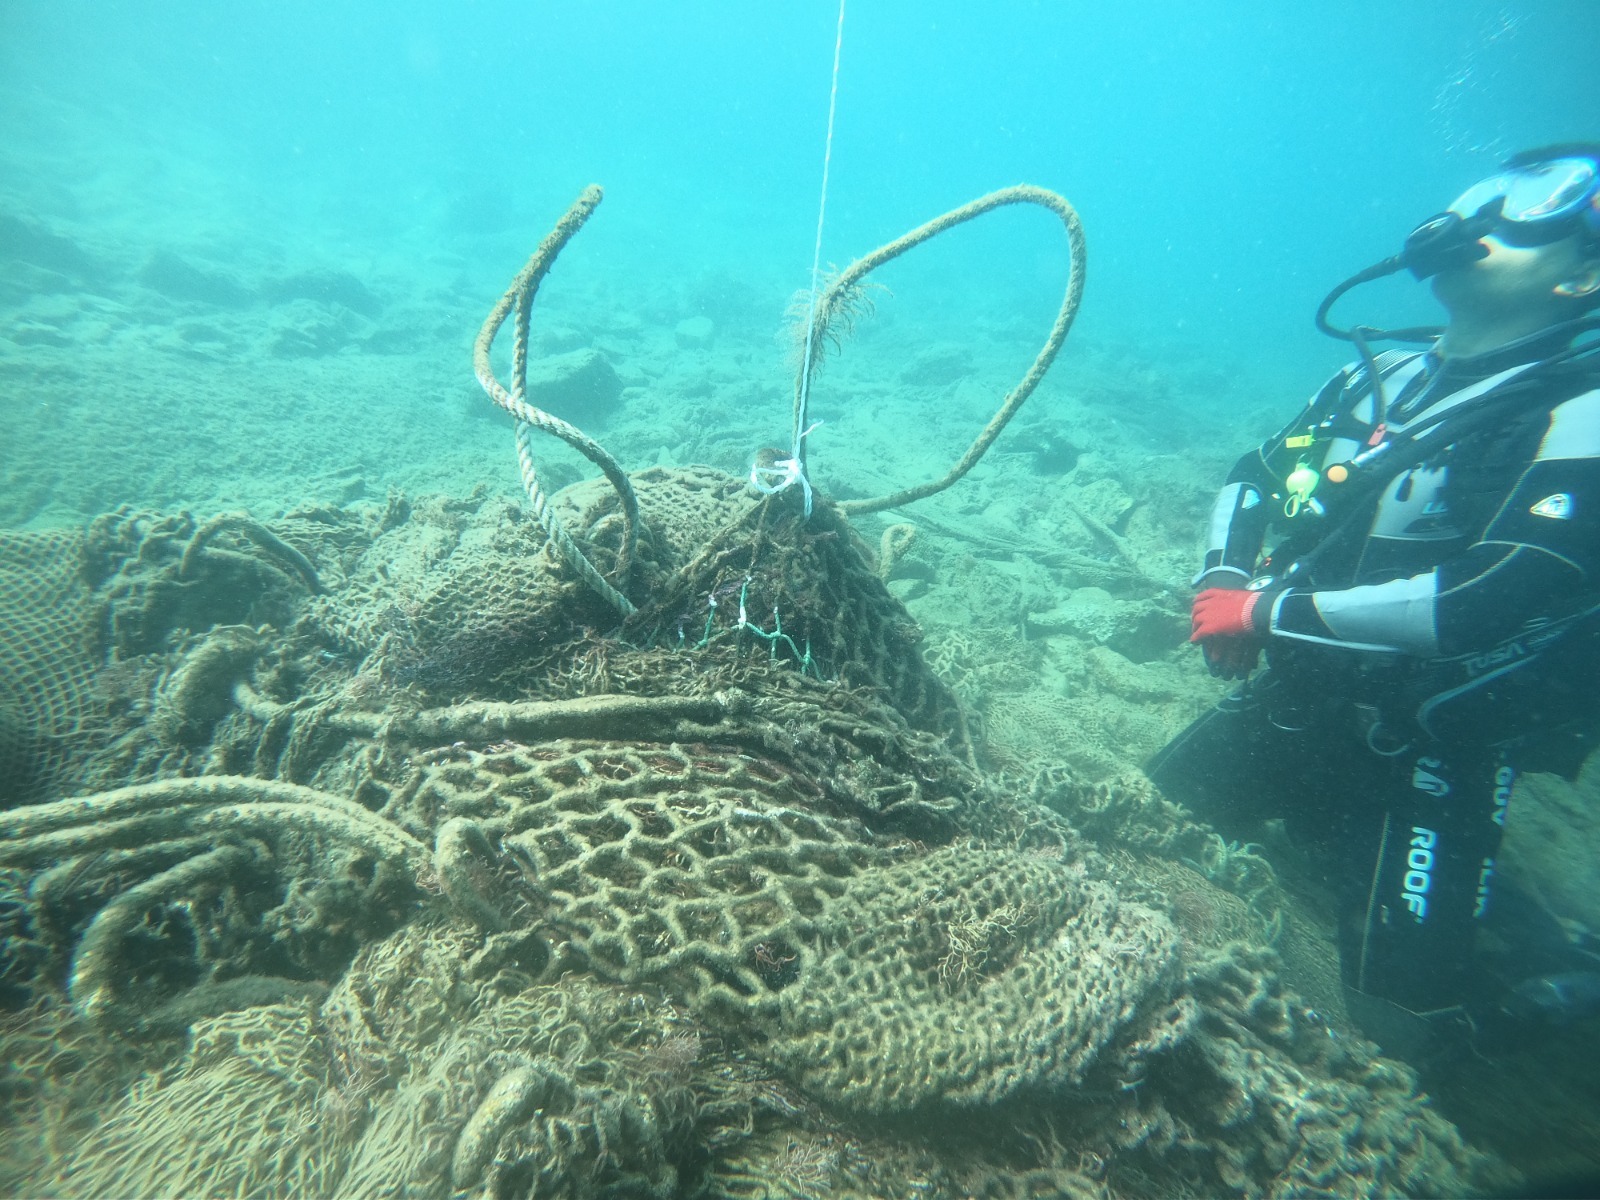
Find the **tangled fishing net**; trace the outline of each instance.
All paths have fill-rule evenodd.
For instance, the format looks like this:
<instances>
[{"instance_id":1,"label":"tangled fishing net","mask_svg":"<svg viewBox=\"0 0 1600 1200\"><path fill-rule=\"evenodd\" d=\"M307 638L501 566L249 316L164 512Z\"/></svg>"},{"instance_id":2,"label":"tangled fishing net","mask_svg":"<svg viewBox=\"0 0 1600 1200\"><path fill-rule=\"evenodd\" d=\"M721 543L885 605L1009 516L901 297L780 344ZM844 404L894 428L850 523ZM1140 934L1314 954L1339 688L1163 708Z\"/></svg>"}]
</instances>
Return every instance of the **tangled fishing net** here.
<instances>
[{"instance_id":1,"label":"tangled fishing net","mask_svg":"<svg viewBox=\"0 0 1600 1200\"><path fill-rule=\"evenodd\" d=\"M986 773L955 696L924 662L917 625L883 585L876 553L825 497L799 503L800 454L757 487L704 467L624 472L595 444L526 402L527 322L538 280L599 199L589 192L538 251L479 336L478 376L514 416L531 511L482 494L293 511L276 520L119 510L75 535L5 535L0 545L0 752L10 807L0 813L0 930L6 939L5 1193L74 1196L929 1196L1364 1195L1472 1191L1486 1166L1427 1105L1410 1073L1333 1029L1280 986L1272 951L1271 883L1135 780L1089 786L1052 771L1028 781ZM546 495L533 464L532 429L565 436L601 466L603 479ZM1042 202L1063 218L1075 249L1073 279L1051 345L1065 337L1082 279L1081 234L1064 200L1017 188L978 203ZM494 378L490 343L513 321L512 384Z\"/></svg>"}]
</instances>

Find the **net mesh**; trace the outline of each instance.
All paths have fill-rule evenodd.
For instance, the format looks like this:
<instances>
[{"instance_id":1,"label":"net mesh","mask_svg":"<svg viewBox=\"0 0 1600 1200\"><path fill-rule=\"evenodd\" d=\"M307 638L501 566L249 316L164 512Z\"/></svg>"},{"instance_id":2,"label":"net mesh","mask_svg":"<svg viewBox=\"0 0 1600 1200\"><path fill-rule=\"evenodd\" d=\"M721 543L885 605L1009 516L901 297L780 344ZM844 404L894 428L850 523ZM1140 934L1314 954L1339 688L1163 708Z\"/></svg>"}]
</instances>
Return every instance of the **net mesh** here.
<instances>
[{"instance_id":1,"label":"net mesh","mask_svg":"<svg viewBox=\"0 0 1600 1200\"><path fill-rule=\"evenodd\" d=\"M72 1058L17 1057L0 1190L70 1195L903 1195L908 1178L948 1196L1465 1192L1483 1183L1486 1165L1416 1094L1414 1078L1353 1037L1337 1041L1276 982L1270 881L1134 781L1080 785L1064 774L1019 781L982 772L957 700L922 657L917 626L883 586L873 553L826 502L810 520L718 472L692 467L634 475L644 532L623 589L637 606L625 619L549 551L520 509L483 494L293 512L271 522L121 511L50 547L0 543L58 589L15 621L30 650L7 650L6 720L19 731L75 731L57 759L8 734L38 781L25 804L0 813L0 911L10 951L4 984L23 1045L51 1043ZM621 524L608 488L579 484L554 499L564 524L602 573L614 570ZM85 1097L118 1097L84 1118Z\"/></svg>"},{"instance_id":2,"label":"net mesh","mask_svg":"<svg viewBox=\"0 0 1600 1200\"><path fill-rule=\"evenodd\" d=\"M73 532L32 533L0 531L0 801L15 804L37 799L66 784L73 764L82 761L94 723L91 719L96 709L94 639L89 587L85 584L83 535Z\"/></svg>"}]
</instances>

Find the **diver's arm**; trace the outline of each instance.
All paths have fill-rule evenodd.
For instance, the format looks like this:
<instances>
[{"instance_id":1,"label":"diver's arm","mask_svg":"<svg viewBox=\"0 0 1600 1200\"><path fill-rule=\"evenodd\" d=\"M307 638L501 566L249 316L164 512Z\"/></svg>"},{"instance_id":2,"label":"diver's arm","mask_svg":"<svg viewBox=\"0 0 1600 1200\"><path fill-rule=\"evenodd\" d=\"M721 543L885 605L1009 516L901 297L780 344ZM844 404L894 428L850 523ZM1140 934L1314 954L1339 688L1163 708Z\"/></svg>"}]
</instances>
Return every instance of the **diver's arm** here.
<instances>
[{"instance_id":1,"label":"diver's arm","mask_svg":"<svg viewBox=\"0 0 1600 1200\"><path fill-rule=\"evenodd\" d=\"M1199 587L1242 588L1255 574L1270 520L1270 506L1266 501L1276 484L1267 468L1260 449L1241 456L1214 502L1208 527L1205 555L1201 572L1194 582Z\"/></svg>"},{"instance_id":2,"label":"diver's arm","mask_svg":"<svg viewBox=\"0 0 1600 1200\"><path fill-rule=\"evenodd\" d=\"M1538 452L1476 544L1432 570L1409 578L1339 590L1288 589L1273 598L1270 614L1271 635L1357 649L1430 657L1451 656L1493 647L1539 619L1563 615L1600 590L1600 393L1597 389L1557 406Z\"/></svg>"}]
</instances>

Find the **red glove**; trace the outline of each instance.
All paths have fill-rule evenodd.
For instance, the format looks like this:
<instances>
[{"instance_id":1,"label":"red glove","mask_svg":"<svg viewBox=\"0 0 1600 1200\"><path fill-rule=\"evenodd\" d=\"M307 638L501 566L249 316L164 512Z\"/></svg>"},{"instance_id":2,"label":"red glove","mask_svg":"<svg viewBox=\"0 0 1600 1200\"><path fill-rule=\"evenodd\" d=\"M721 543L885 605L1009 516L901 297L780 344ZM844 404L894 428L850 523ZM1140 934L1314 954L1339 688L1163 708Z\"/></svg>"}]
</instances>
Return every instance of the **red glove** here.
<instances>
[{"instance_id":1,"label":"red glove","mask_svg":"<svg viewBox=\"0 0 1600 1200\"><path fill-rule=\"evenodd\" d=\"M1240 589L1210 588L1198 593L1193 605L1191 642L1200 642L1211 675L1226 679L1245 679L1257 664L1266 631L1264 625L1258 626L1254 618L1255 610L1268 593ZM1270 600L1266 611L1270 612Z\"/></svg>"},{"instance_id":2,"label":"red glove","mask_svg":"<svg viewBox=\"0 0 1600 1200\"><path fill-rule=\"evenodd\" d=\"M1253 611L1264 596L1263 592L1238 589L1210 588L1200 592L1195 598L1192 609L1192 630L1190 642L1203 642L1207 639L1224 636L1264 635L1265 630L1257 626L1253 619Z\"/></svg>"},{"instance_id":3,"label":"red glove","mask_svg":"<svg viewBox=\"0 0 1600 1200\"><path fill-rule=\"evenodd\" d=\"M1247 678L1257 665L1261 650L1261 643L1252 637L1220 635L1208 639L1202 643L1202 651L1210 673L1215 677L1231 680L1242 680Z\"/></svg>"}]
</instances>

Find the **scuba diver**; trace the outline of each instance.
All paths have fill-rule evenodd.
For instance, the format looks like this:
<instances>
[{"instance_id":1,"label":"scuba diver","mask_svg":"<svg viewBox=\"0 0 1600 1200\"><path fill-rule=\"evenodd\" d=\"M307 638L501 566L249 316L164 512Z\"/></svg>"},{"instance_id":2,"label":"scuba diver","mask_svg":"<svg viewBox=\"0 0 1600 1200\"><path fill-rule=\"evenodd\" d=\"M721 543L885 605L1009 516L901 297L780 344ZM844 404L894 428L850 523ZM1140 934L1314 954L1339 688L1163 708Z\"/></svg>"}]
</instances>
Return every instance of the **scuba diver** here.
<instances>
[{"instance_id":1,"label":"scuba diver","mask_svg":"<svg viewBox=\"0 0 1600 1200\"><path fill-rule=\"evenodd\" d=\"M1147 768L1156 785L1228 834L1272 817L1325 868L1337 898L1342 977L1351 1016L1392 1053L1415 1054L1457 1043L1450 1031L1492 1047L1534 1025L1567 1022L1600 1010L1600 955L1593 939L1566 927L1524 891L1496 878L1496 858L1518 772L1536 769L1575 778L1600 725L1600 339L1600 143L1562 144L1520 154L1409 235L1402 252L1339 284L1318 309L1318 328L1354 343L1360 357L1328 382L1287 427L1236 464L1213 508L1191 628L1213 674L1246 682L1160 752ZM1351 287L1404 270L1427 281L1450 318L1442 329L1333 328L1327 313ZM1517 923L1501 959L1479 929ZM1372 353L1371 341L1425 342L1425 350Z\"/></svg>"}]
</instances>

